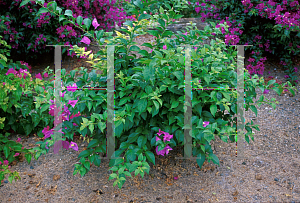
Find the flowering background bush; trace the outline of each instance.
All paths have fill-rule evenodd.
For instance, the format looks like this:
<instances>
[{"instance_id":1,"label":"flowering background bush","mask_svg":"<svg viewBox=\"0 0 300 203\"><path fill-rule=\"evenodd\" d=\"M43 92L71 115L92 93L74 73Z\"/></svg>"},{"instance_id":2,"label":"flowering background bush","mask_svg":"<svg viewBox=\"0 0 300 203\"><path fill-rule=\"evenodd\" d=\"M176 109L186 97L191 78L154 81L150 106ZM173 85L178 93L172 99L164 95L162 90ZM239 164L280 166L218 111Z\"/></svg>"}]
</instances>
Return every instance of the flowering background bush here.
<instances>
[{"instance_id":1,"label":"flowering background bush","mask_svg":"<svg viewBox=\"0 0 300 203\"><path fill-rule=\"evenodd\" d=\"M65 45L80 44L80 38L82 34L82 30L73 25L62 25L57 17L49 13L42 13L36 15L40 6L35 3L35 1L29 1L26 5L19 7L22 0L10 0L6 1L0 0L1 9L0 12L0 33L12 48L12 55L17 59L21 59L34 64L34 59L38 59L38 55L42 55L50 52L55 47L46 47L46 45L55 44ZM76 18L80 15L85 18L88 17L95 17L100 21L98 30L111 30L117 22L118 26L128 18L123 8L119 8L122 2L122 1L117 2L114 0L101 0L91 1L87 0L83 1L58 0L55 4L49 4L44 1L38 1L46 7L54 8L54 5L58 5L63 8L71 10ZM71 47L62 47L62 53L65 53ZM68 56L73 53L68 52ZM76 22L75 25L79 25Z\"/></svg>"},{"instance_id":2,"label":"flowering background bush","mask_svg":"<svg viewBox=\"0 0 300 203\"><path fill-rule=\"evenodd\" d=\"M228 31L222 30L222 35L224 38L227 45L243 44L248 45L254 45L245 48L246 53L250 54L250 58L248 60L251 64L246 67L250 74L258 74L262 75L264 71L264 63L267 59L267 57L278 58L288 76L287 79L294 85L298 83L298 79L296 75L297 68L295 68L296 56L299 56L300 52L300 6L298 0L269 1L251 0L240 0L236 1L224 0L206 0L206 2L193 4L196 13L199 14L194 17L201 17L203 22L215 22L219 27L218 23L222 23L226 22L229 26Z\"/></svg>"}]
</instances>

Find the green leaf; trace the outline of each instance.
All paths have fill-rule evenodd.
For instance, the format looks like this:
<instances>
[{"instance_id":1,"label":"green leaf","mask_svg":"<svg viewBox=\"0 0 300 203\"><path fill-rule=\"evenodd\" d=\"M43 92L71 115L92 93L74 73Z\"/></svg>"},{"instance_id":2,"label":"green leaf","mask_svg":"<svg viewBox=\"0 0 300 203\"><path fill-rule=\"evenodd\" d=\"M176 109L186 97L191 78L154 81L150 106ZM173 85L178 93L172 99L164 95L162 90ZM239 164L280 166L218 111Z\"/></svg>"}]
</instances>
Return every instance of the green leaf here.
<instances>
[{"instance_id":1,"label":"green leaf","mask_svg":"<svg viewBox=\"0 0 300 203\"><path fill-rule=\"evenodd\" d=\"M173 108L176 108L179 104L179 102L175 100L175 101L172 102L171 110Z\"/></svg>"},{"instance_id":2,"label":"green leaf","mask_svg":"<svg viewBox=\"0 0 300 203\"><path fill-rule=\"evenodd\" d=\"M146 151L145 154L147 159L153 163L155 166L155 155L150 151Z\"/></svg>"},{"instance_id":3,"label":"green leaf","mask_svg":"<svg viewBox=\"0 0 300 203\"><path fill-rule=\"evenodd\" d=\"M250 108L256 115L257 118L257 109L254 105L250 105Z\"/></svg>"},{"instance_id":4,"label":"green leaf","mask_svg":"<svg viewBox=\"0 0 300 203\"><path fill-rule=\"evenodd\" d=\"M138 21L140 21L144 19L149 19L151 16L148 14L141 14L138 19Z\"/></svg>"},{"instance_id":5,"label":"green leaf","mask_svg":"<svg viewBox=\"0 0 300 203\"><path fill-rule=\"evenodd\" d=\"M43 104L41 108L41 113L48 109L49 109L50 105L51 104Z\"/></svg>"},{"instance_id":6,"label":"green leaf","mask_svg":"<svg viewBox=\"0 0 300 203\"><path fill-rule=\"evenodd\" d=\"M96 156L94 160L94 164L97 166L100 166L101 160L99 157L100 156Z\"/></svg>"},{"instance_id":7,"label":"green leaf","mask_svg":"<svg viewBox=\"0 0 300 203\"><path fill-rule=\"evenodd\" d=\"M146 108L148 103L146 99L141 99L140 101L139 99L138 106L138 110L140 113L144 112Z\"/></svg>"},{"instance_id":8,"label":"green leaf","mask_svg":"<svg viewBox=\"0 0 300 203\"><path fill-rule=\"evenodd\" d=\"M10 176L9 175L8 180L11 184L14 178L14 176Z\"/></svg>"},{"instance_id":9,"label":"green leaf","mask_svg":"<svg viewBox=\"0 0 300 203\"><path fill-rule=\"evenodd\" d=\"M217 106L214 104L210 106L210 110L213 116L215 116L215 114L217 111Z\"/></svg>"},{"instance_id":10,"label":"green leaf","mask_svg":"<svg viewBox=\"0 0 300 203\"><path fill-rule=\"evenodd\" d=\"M87 148L92 148L98 146L100 142L98 139L94 139L92 140L91 140Z\"/></svg>"},{"instance_id":11,"label":"green leaf","mask_svg":"<svg viewBox=\"0 0 300 203\"><path fill-rule=\"evenodd\" d=\"M94 129L94 124L89 124L89 129L91 132L92 134Z\"/></svg>"},{"instance_id":12,"label":"green leaf","mask_svg":"<svg viewBox=\"0 0 300 203\"><path fill-rule=\"evenodd\" d=\"M27 4L30 0L26 0L22 1L19 7L19 8Z\"/></svg>"},{"instance_id":13,"label":"green leaf","mask_svg":"<svg viewBox=\"0 0 300 203\"><path fill-rule=\"evenodd\" d=\"M89 30L91 24L91 20L89 18L85 18L84 21L85 26L86 24L86 29Z\"/></svg>"},{"instance_id":14,"label":"green leaf","mask_svg":"<svg viewBox=\"0 0 300 203\"><path fill-rule=\"evenodd\" d=\"M3 148L3 151L6 158L8 158L9 153L10 151L9 147L5 145Z\"/></svg>"},{"instance_id":15,"label":"green leaf","mask_svg":"<svg viewBox=\"0 0 300 203\"><path fill-rule=\"evenodd\" d=\"M139 147L142 148L146 143L147 142L147 138L144 136L139 136L139 137L137 142Z\"/></svg>"},{"instance_id":16,"label":"green leaf","mask_svg":"<svg viewBox=\"0 0 300 203\"><path fill-rule=\"evenodd\" d=\"M199 153L197 157L199 157L195 160L197 160L197 163L200 168L200 170L202 166L205 161L205 154L200 153L200 155Z\"/></svg>"},{"instance_id":17,"label":"green leaf","mask_svg":"<svg viewBox=\"0 0 300 203\"><path fill-rule=\"evenodd\" d=\"M135 151L131 149L127 151L126 154L126 158L131 161L135 161L136 157Z\"/></svg>"},{"instance_id":18,"label":"green leaf","mask_svg":"<svg viewBox=\"0 0 300 203\"><path fill-rule=\"evenodd\" d=\"M267 82L269 83L267 85L269 86L275 83L277 81L275 80L271 80Z\"/></svg>"},{"instance_id":19,"label":"green leaf","mask_svg":"<svg viewBox=\"0 0 300 203\"><path fill-rule=\"evenodd\" d=\"M102 133L103 133L105 128L106 128L106 123L100 122L98 122L98 126Z\"/></svg>"},{"instance_id":20,"label":"green leaf","mask_svg":"<svg viewBox=\"0 0 300 203\"><path fill-rule=\"evenodd\" d=\"M138 161L141 161L139 162L143 161L143 154L141 153L138 157Z\"/></svg>"},{"instance_id":21,"label":"green leaf","mask_svg":"<svg viewBox=\"0 0 300 203\"><path fill-rule=\"evenodd\" d=\"M64 15L71 17L73 17L72 12L71 10L66 10Z\"/></svg>"},{"instance_id":22,"label":"green leaf","mask_svg":"<svg viewBox=\"0 0 300 203\"><path fill-rule=\"evenodd\" d=\"M54 1L51 2L50 1L47 5L47 8L52 8L52 11L56 11L57 5L58 4Z\"/></svg>"},{"instance_id":23,"label":"green leaf","mask_svg":"<svg viewBox=\"0 0 300 203\"><path fill-rule=\"evenodd\" d=\"M85 150L81 152L78 156L78 158L82 157L86 157L90 155L91 155L93 150L89 149L90 150Z\"/></svg>"},{"instance_id":24,"label":"green leaf","mask_svg":"<svg viewBox=\"0 0 300 203\"><path fill-rule=\"evenodd\" d=\"M89 172L90 168L90 163L88 161L84 163L84 166Z\"/></svg>"},{"instance_id":25,"label":"green leaf","mask_svg":"<svg viewBox=\"0 0 300 203\"><path fill-rule=\"evenodd\" d=\"M165 28L165 21L162 19L158 19L158 23L162 26L161 27Z\"/></svg>"},{"instance_id":26,"label":"green leaf","mask_svg":"<svg viewBox=\"0 0 300 203\"><path fill-rule=\"evenodd\" d=\"M36 15L38 16L43 13L47 13L48 11L48 9L44 8L40 8L37 14Z\"/></svg>"},{"instance_id":27,"label":"green leaf","mask_svg":"<svg viewBox=\"0 0 300 203\"><path fill-rule=\"evenodd\" d=\"M141 50L138 46L134 45L130 47L129 51L135 51L139 52Z\"/></svg>"},{"instance_id":28,"label":"green leaf","mask_svg":"<svg viewBox=\"0 0 300 203\"><path fill-rule=\"evenodd\" d=\"M271 88L279 95L281 95L279 88L275 87Z\"/></svg>"},{"instance_id":29,"label":"green leaf","mask_svg":"<svg viewBox=\"0 0 300 203\"><path fill-rule=\"evenodd\" d=\"M79 26L82 26L83 17L82 16L78 16L77 18L77 22Z\"/></svg>"},{"instance_id":30,"label":"green leaf","mask_svg":"<svg viewBox=\"0 0 300 203\"><path fill-rule=\"evenodd\" d=\"M155 71L155 67L151 66L148 67L143 70L143 74L144 78L147 82L147 80L152 80L154 79Z\"/></svg>"},{"instance_id":31,"label":"green leaf","mask_svg":"<svg viewBox=\"0 0 300 203\"><path fill-rule=\"evenodd\" d=\"M25 154L25 157L28 163L29 165L32 157L32 156L29 152L28 154Z\"/></svg>"},{"instance_id":32,"label":"green leaf","mask_svg":"<svg viewBox=\"0 0 300 203\"><path fill-rule=\"evenodd\" d=\"M178 19L184 16L185 15L180 15L178 14L174 16L174 19Z\"/></svg>"},{"instance_id":33,"label":"green leaf","mask_svg":"<svg viewBox=\"0 0 300 203\"><path fill-rule=\"evenodd\" d=\"M159 10L160 14L163 14L164 13L164 9L160 6Z\"/></svg>"},{"instance_id":34,"label":"green leaf","mask_svg":"<svg viewBox=\"0 0 300 203\"><path fill-rule=\"evenodd\" d=\"M96 156L96 154L93 155L88 157L88 159L89 159L91 163L93 163Z\"/></svg>"},{"instance_id":35,"label":"green leaf","mask_svg":"<svg viewBox=\"0 0 300 203\"><path fill-rule=\"evenodd\" d=\"M209 154L209 156L215 164L219 165L219 161L218 157L214 154Z\"/></svg>"},{"instance_id":36,"label":"green leaf","mask_svg":"<svg viewBox=\"0 0 300 203\"><path fill-rule=\"evenodd\" d=\"M83 166L80 170L80 174L82 178L86 173L86 170Z\"/></svg>"}]
</instances>

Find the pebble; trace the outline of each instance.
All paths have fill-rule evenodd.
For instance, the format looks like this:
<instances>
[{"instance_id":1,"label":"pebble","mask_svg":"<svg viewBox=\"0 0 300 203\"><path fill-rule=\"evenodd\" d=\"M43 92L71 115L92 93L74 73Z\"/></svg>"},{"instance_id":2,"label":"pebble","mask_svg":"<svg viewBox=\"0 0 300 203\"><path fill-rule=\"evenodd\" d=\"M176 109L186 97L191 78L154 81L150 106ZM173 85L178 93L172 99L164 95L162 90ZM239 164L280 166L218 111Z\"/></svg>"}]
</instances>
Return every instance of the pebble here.
<instances>
[{"instance_id":1,"label":"pebble","mask_svg":"<svg viewBox=\"0 0 300 203\"><path fill-rule=\"evenodd\" d=\"M278 181L278 178L274 178L275 181Z\"/></svg>"},{"instance_id":2,"label":"pebble","mask_svg":"<svg viewBox=\"0 0 300 203\"><path fill-rule=\"evenodd\" d=\"M267 137L267 135L263 135L266 137Z\"/></svg>"},{"instance_id":3,"label":"pebble","mask_svg":"<svg viewBox=\"0 0 300 203\"><path fill-rule=\"evenodd\" d=\"M69 171L65 172L68 174L69 174Z\"/></svg>"},{"instance_id":4,"label":"pebble","mask_svg":"<svg viewBox=\"0 0 300 203\"><path fill-rule=\"evenodd\" d=\"M4 183L8 183L7 179L6 181L5 179Z\"/></svg>"},{"instance_id":5,"label":"pebble","mask_svg":"<svg viewBox=\"0 0 300 203\"><path fill-rule=\"evenodd\" d=\"M30 166L30 169L34 169L34 167L32 166Z\"/></svg>"}]
</instances>

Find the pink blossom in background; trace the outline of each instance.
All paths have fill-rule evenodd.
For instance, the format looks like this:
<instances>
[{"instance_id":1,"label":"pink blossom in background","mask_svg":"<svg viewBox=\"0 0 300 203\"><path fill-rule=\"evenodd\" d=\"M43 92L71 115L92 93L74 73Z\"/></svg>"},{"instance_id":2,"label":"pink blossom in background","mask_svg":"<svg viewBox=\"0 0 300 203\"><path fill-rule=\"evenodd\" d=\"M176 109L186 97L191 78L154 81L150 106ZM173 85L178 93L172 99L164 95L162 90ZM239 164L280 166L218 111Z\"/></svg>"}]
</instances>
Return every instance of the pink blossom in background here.
<instances>
[{"instance_id":1,"label":"pink blossom in background","mask_svg":"<svg viewBox=\"0 0 300 203\"><path fill-rule=\"evenodd\" d=\"M96 30L98 26L100 26L100 24L98 24L97 19L95 17L94 20L93 19L92 24L95 28Z\"/></svg>"},{"instance_id":2,"label":"pink blossom in background","mask_svg":"<svg viewBox=\"0 0 300 203\"><path fill-rule=\"evenodd\" d=\"M43 80L41 74L39 72L38 75L37 73L35 77L39 79Z\"/></svg>"},{"instance_id":3,"label":"pink blossom in background","mask_svg":"<svg viewBox=\"0 0 300 203\"><path fill-rule=\"evenodd\" d=\"M12 68L11 68L7 71L6 75L11 74L9 73L17 74L17 71Z\"/></svg>"},{"instance_id":4,"label":"pink blossom in background","mask_svg":"<svg viewBox=\"0 0 300 203\"><path fill-rule=\"evenodd\" d=\"M18 138L16 142L20 142L21 140L21 138Z\"/></svg>"},{"instance_id":5,"label":"pink blossom in background","mask_svg":"<svg viewBox=\"0 0 300 203\"><path fill-rule=\"evenodd\" d=\"M85 36L84 36L82 40L79 42L82 42L89 45L91 42L89 38Z\"/></svg>"},{"instance_id":6,"label":"pink blossom in background","mask_svg":"<svg viewBox=\"0 0 300 203\"><path fill-rule=\"evenodd\" d=\"M166 51L167 47L166 44L165 46L164 44L163 49L165 49Z\"/></svg>"},{"instance_id":7,"label":"pink blossom in background","mask_svg":"<svg viewBox=\"0 0 300 203\"><path fill-rule=\"evenodd\" d=\"M196 7L195 10L198 15L199 11L200 13L201 7Z\"/></svg>"}]
</instances>

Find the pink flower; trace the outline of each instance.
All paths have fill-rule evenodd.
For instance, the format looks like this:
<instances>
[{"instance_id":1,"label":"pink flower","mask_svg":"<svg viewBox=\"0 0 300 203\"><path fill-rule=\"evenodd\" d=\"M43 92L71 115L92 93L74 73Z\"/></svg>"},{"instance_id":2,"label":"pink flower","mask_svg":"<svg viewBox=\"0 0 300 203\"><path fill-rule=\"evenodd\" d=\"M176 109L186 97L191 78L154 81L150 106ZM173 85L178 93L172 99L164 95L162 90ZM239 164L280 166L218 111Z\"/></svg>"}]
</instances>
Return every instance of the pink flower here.
<instances>
[{"instance_id":1,"label":"pink flower","mask_svg":"<svg viewBox=\"0 0 300 203\"><path fill-rule=\"evenodd\" d=\"M42 132L45 136L44 135L44 139L51 137L52 134L54 134L53 129L49 130L49 126L48 125L46 129L46 126L42 131Z\"/></svg>"},{"instance_id":2,"label":"pink flower","mask_svg":"<svg viewBox=\"0 0 300 203\"><path fill-rule=\"evenodd\" d=\"M167 47L166 44L165 46L164 44L163 49L165 49L166 51Z\"/></svg>"},{"instance_id":3,"label":"pink flower","mask_svg":"<svg viewBox=\"0 0 300 203\"><path fill-rule=\"evenodd\" d=\"M0 162L0 166L2 164L1 160Z\"/></svg>"},{"instance_id":4,"label":"pink flower","mask_svg":"<svg viewBox=\"0 0 300 203\"><path fill-rule=\"evenodd\" d=\"M85 36L84 36L82 40L79 42L82 42L89 45L91 42L89 38Z\"/></svg>"},{"instance_id":5,"label":"pink flower","mask_svg":"<svg viewBox=\"0 0 300 203\"><path fill-rule=\"evenodd\" d=\"M79 114L75 114L74 116L74 114L70 116L70 119L72 119L72 118L80 116L80 112L77 113Z\"/></svg>"},{"instance_id":6,"label":"pink flower","mask_svg":"<svg viewBox=\"0 0 300 203\"><path fill-rule=\"evenodd\" d=\"M200 13L201 7L196 7L195 10L198 15L199 11Z\"/></svg>"},{"instance_id":7,"label":"pink flower","mask_svg":"<svg viewBox=\"0 0 300 203\"><path fill-rule=\"evenodd\" d=\"M11 68L7 71L6 75L9 75L7 74L13 73L14 75L17 74L17 71L12 68Z\"/></svg>"},{"instance_id":8,"label":"pink flower","mask_svg":"<svg viewBox=\"0 0 300 203\"><path fill-rule=\"evenodd\" d=\"M69 104L74 108L78 100L71 100L67 103Z\"/></svg>"},{"instance_id":9,"label":"pink flower","mask_svg":"<svg viewBox=\"0 0 300 203\"><path fill-rule=\"evenodd\" d=\"M8 160L4 160L6 161L3 161L3 165L8 165L9 164Z\"/></svg>"},{"instance_id":10,"label":"pink flower","mask_svg":"<svg viewBox=\"0 0 300 203\"><path fill-rule=\"evenodd\" d=\"M175 175L174 180L177 180L178 178L178 176L176 176Z\"/></svg>"},{"instance_id":11,"label":"pink flower","mask_svg":"<svg viewBox=\"0 0 300 203\"><path fill-rule=\"evenodd\" d=\"M297 72L298 70L298 68L296 67L294 67L294 72Z\"/></svg>"},{"instance_id":12,"label":"pink flower","mask_svg":"<svg viewBox=\"0 0 300 203\"><path fill-rule=\"evenodd\" d=\"M159 129L159 132L157 133L160 137L160 135L165 133L162 131L160 130L162 129Z\"/></svg>"},{"instance_id":13,"label":"pink flower","mask_svg":"<svg viewBox=\"0 0 300 203\"><path fill-rule=\"evenodd\" d=\"M204 121L203 123L203 127L205 127L210 124L209 123L208 121Z\"/></svg>"},{"instance_id":14,"label":"pink flower","mask_svg":"<svg viewBox=\"0 0 300 203\"><path fill-rule=\"evenodd\" d=\"M75 82L72 86L67 86L67 90L70 91L75 92L77 88L77 86Z\"/></svg>"},{"instance_id":15,"label":"pink flower","mask_svg":"<svg viewBox=\"0 0 300 203\"><path fill-rule=\"evenodd\" d=\"M60 92L60 96L63 97L64 97L65 93L66 92L61 93L63 92Z\"/></svg>"},{"instance_id":16,"label":"pink flower","mask_svg":"<svg viewBox=\"0 0 300 203\"><path fill-rule=\"evenodd\" d=\"M71 141L70 146L70 148L75 149L73 150L78 151L78 145L74 142Z\"/></svg>"},{"instance_id":17,"label":"pink flower","mask_svg":"<svg viewBox=\"0 0 300 203\"><path fill-rule=\"evenodd\" d=\"M170 149L171 151L172 149L170 146L166 145L166 146L163 150L159 151L158 150L158 145L156 148L156 152L159 156L160 155L164 156L164 154L168 154Z\"/></svg>"},{"instance_id":18,"label":"pink flower","mask_svg":"<svg viewBox=\"0 0 300 203\"><path fill-rule=\"evenodd\" d=\"M43 77L46 78L48 77L48 73L46 73L48 72L44 73Z\"/></svg>"},{"instance_id":19,"label":"pink flower","mask_svg":"<svg viewBox=\"0 0 300 203\"><path fill-rule=\"evenodd\" d=\"M38 75L37 73L35 77L42 80L42 77L40 73L38 73Z\"/></svg>"},{"instance_id":20,"label":"pink flower","mask_svg":"<svg viewBox=\"0 0 300 203\"><path fill-rule=\"evenodd\" d=\"M3 82L3 86L7 83Z\"/></svg>"},{"instance_id":21,"label":"pink flower","mask_svg":"<svg viewBox=\"0 0 300 203\"><path fill-rule=\"evenodd\" d=\"M286 78L289 78L289 76L287 75L283 76Z\"/></svg>"},{"instance_id":22,"label":"pink flower","mask_svg":"<svg viewBox=\"0 0 300 203\"><path fill-rule=\"evenodd\" d=\"M21 140L21 138L18 138L16 142L20 142Z\"/></svg>"},{"instance_id":23,"label":"pink flower","mask_svg":"<svg viewBox=\"0 0 300 203\"><path fill-rule=\"evenodd\" d=\"M19 153L15 153L14 157L19 156Z\"/></svg>"},{"instance_id":24,"label":"pink flower","mask_svg":"<svg viewBox=\"0 0 300 203\"><path fill-rule=\"evenodd\" d=\"M163 141L166 142L167 141L171 141L169 140L173 138L173 135L168 134L170 133L165 133Z\"/></svg>"},{"instance_id":25,"label":"pink flower","mask_svg":"<svg viewBox=\"0 0 300 203\"><path fill-rule=\"evenodd\" d=\"M264 94L268 94L270 90L265 89L263 93Z\"/></svg>"},{"instance_id":26,"label":"pink flower","mask_svg":"<svg viewBox=\"0 0 300 203\"><path fill-rule=\"evenodd\" d=\"M68 151L69 147L69 142L67 141L62 141L63 148L67 149Z\"/></svg>"},{"instance_id":27,"label":"pink flower","mask_svg":"<svg viewBox=\"0 0 300 203\"><path fill-rule=\"evenodd\" d=\"M96 30L99 25L96 18L94 18L94 21L93 19L92 24L95 28Z\"/></svg>"}]
</instances>

